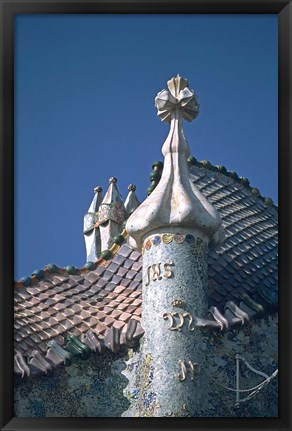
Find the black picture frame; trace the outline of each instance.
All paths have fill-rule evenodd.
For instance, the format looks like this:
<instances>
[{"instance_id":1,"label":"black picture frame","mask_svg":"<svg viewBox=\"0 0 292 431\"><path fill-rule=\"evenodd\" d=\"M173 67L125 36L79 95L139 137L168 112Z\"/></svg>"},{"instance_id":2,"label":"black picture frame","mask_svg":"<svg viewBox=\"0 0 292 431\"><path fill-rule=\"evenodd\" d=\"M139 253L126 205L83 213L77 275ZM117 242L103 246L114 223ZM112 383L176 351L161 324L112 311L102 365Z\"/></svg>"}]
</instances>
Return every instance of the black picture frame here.
<instances>
[{"instance_id":1,"label":"black picture frame","mask_svg":"<svg viewBox=\"0 0 292 431\"><path fill-rule=\"evenodd\" d=\"M1 89L1 120L0 171L0 289L1 293L0 304L0 355L1 359L0 378L0 430L77 430L96 429L101 430L148 429L153 431L157 429L203 429L214 430L218 429L257 430L291 430L291 368L290 363L291 353L291 322L290 318L291 300L290 288L291 280L291 236L290 221L292 213L291 208L291 112L292 90L291 83L292 61L292 8L291 1L277 0L223 0L187 0L183 1L173 0L160 1L150 0L85 0L58 1L50 0L27 1L0 0L2 72ZM279 229L280 233L279 252L279 303L280 310L279 331L280 340L279 379L279 418L163 418L107 418L15 418L13 412L13 255L14 234L13 229L14 199L14 152L13 148L14 136L13 107L14 93L14 59L13 55L14 41L14 18L16 14L51 14L154 13L188 13L277 14L279 25L279 207Z\"/></svg>"}]
</instances>

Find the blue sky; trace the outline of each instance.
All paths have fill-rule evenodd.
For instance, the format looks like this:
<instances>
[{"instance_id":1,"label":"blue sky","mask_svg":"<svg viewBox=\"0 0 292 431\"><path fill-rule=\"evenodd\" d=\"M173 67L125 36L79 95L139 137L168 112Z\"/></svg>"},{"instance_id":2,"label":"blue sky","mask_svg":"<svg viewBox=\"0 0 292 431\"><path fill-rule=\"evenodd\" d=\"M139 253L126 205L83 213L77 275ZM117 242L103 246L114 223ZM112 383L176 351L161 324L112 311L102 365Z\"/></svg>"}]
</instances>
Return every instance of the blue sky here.
<instances>
[{"instance_id":1,"label":"blue sky","mask_svg":"<svg viewBox=\"0 0 292 431\"><path fill-rule=\"evenodd\" d=\"M15 279L26 276L52 262L59 266L74 265L80 268L85 262L85 248L83 238L83 217L92 200L94 186L101 185L106 192L109 177L116 176L123 199L127 197L127 186L131 183L136 184L139 201L145 200L152 162L163 159L161 148L169 128L157 118L154 103L155 95L166 86L167 80L178 74L188 79L200 99L200 114L194 122L185 124L185 132L191 148L192 155L199 159L222 165L249 179L252 186L259 188L263 196L269 196L277 203L277 151L278 146L277 99L277 15L111 15L19 15L15 20Z\"/></svg>"}]
</instances>

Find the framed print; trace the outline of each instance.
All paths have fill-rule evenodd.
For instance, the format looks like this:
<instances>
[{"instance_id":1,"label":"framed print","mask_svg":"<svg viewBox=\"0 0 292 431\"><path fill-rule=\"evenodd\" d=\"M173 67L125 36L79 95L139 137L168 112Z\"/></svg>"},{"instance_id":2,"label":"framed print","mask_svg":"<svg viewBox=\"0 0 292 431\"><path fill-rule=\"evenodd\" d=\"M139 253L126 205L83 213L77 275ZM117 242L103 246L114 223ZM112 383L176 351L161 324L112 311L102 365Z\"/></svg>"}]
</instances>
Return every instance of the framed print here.
<instances>
[{"instance_id":1,"label":"framed print","mask_svg":"<svg viewBox=\"0 0 292 431\"><path fill-rule=\"evenodd\" d=\"M291 1L130 2L117 1L59 2L45 0L33 2L1 0L2 73L1 196L1 430L29 429L205 429L290 429L289 314L290 205L291 77Z\"/></svg>"}]
</instances>

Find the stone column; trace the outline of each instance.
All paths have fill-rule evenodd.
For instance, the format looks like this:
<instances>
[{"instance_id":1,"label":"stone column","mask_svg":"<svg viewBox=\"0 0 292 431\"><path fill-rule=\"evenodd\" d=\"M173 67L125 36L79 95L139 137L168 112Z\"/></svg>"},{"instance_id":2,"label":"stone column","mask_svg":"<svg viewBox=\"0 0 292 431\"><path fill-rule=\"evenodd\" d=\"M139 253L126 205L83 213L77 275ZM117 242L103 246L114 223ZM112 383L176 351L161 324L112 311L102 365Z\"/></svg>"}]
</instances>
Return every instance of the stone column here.
<instances>
[{"instance_id":1,"label":"stone column","mask_svg":"<svg viewBox=\"0 0 292 431\"><path fill-rule=\"evenodd\" d=\"M163 417L168 416L195 416L204 394L204 383L200 376L200 366L205 355L203 339L198 324L207 311L207 254L209 245L214 245L222 240L223 234L220 217L215 209L194 186L189 177L187 159L190 153L182 125L182 118L190 121L197 116L199 107L194 91L188 89L188 81L178 76L168 81L169 91L164 90L157 95L156 100L159 115L163 121L171 122L169 134L162 148L165 159L161 180L153 192L134 212L127 221L126 229L131 237L130 242L142 251L143 257L142 325L145 331L139 373L139 394L135 408L135 415Z\"/></svg>"},{"instance_id":2,"label":"stone column","mask_svg":"<svg viewBox=\"0 0 292 431\"><path fill-rule=\"evenodd\" d=\"M143 348L143 357L149 357L149 366L153 368L153 378L151 382L151 391L155 393L156 403L155 416L187 416L194 413L199 405L204 392L199 377L199 368L204 351L201 340L200 333L196 329L196 318L205 314L207 310L207 266L206 262L207 246L206 239L201 237L197 232L181 230L175 233L171 232L151 235L144 241L143 268L143 303L142 326L145 331L145 338ZM142 382L141 391L147 393L148 380Z\"/></svg>"}]
</instances>

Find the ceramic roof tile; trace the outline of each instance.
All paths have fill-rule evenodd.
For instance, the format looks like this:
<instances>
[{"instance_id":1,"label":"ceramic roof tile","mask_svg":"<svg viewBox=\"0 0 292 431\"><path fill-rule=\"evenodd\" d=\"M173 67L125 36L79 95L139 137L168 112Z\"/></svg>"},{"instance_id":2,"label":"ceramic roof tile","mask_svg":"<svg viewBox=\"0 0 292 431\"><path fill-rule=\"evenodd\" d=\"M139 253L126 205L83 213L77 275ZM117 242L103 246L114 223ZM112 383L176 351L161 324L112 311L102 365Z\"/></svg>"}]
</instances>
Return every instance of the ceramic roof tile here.
<instances>
[{"instance_id":1,"label":"ceramic roof tile","mask_svg":"<svg viewBox=\"0 0 292 431\"><path fill-rule=\"evenodd\" d=\"M117 300L114 300L110 301L107 305L112 308L116 308L119 304L119 301Z\"/></svg>"},{"instance_id":2,"label":"ceramic roof tile","mask_svg":"<svg viewBox=\"0 0 292 431\"><path fill-rule=\"evenodd\" d=\"M31 297L31 295L26 291L22 289L21 291L17 290L16 293L16 297L19 297L22 301L27 299Z\"/></svg>"},{"instance_id":3,"label":"ceramic roof tile","mask_svg":"<svg viewBox=\"0 0 292 431\"><path fill-rule=\"evenodd\" d=\"M134 250L134 252L133 250L130 256L132 260L133 259L134 261L139 260L141 260L141 255L138 251Z\"/></svg>"},{"instance_id":4,"label":"ceramic roof tile","mask_svg":"<svg viewBox=\"0 0 292 431\"><path fill-rule=\"evenodd\" d=\"M136 297L141 296L141 290L137 290L132 292L131 293L129 296L134 298L138 298Z\"/></svg>"},{"instance_id":5,"label":"ceramic roof tile","mask_svg":"<svg viewBox=\"0 0 292 431\"><path fill-rule=\"evenodd\" d=\"M138 299L138 298L134 300L132 304L133 305L140 306L142 303L142 299Z\"/></svg>"},{"instance_id":6,"label":"ceramic roof tile","mask_svg":"<svg viewBox=\"0 0 292 431\"><path fill-rule=\"evenodd\" d=\"M25 353L31 350L30 347L25 341L21 340L21 338L17 339L16 337L14 338L18 341L17 345L17 349Z\"/></svg>"},{"instance_id":7,"label":"ceramic roof tile","mask_svg":"<svg viewBox=\"0 0 292 431\"><path fill-rule=\"evenodd\" d=\"M117 275L121 275L119 276L124 277L127 272L128 272L127 268L123 267L121 267L118 271Z\"/></svg>"},{"instance_id":8,"label":"ceramic roof tile","mask_svg":"<svg viewBox=\"0 0 292 431\"><path fill-rule=\"evenodd\" d=\"M135 277L136 273L137 272L133 270L129 270L125 276L127 276L125 277L131 280Z\"/></svg>"},{"instance_id":9,"label":"ceramic roof tile","mask_svg":"<svg viewBox=\"0 0 292 431\"><path fill-rule=\"evenodd\" d=\"M137 289L140 285L140 282L138 281L132 280L134 281L131 281L128 287L129 289L133 289L133 290Z\"/></svg>"},{"instance_id":10,"label":"ceramic roof tile","mask_svg":"<svg viewBox=\"0 0 292 431\"><path fill-rule=\"evenodd\" d=\"M87 277L88 280L90 280L90 282L94 283L98 281L100 279L100 275L98 273L94 272L90 273ZM104 273L104 268L103 271Z\"/></svg>"},{"instance_id":11,"label":"ceramic roof tile","mask_svg":"<svg viewBox=\"0 0 292 431\"><path fill-rule=\"evenodd\" d=\"M113 324L114 327L118 329L121 329L125 326L126 322L120 321L115 321Z\"/></svg>"},{"instance_id":12,"label":"ceramic roof tile","mask_svg":"<svg viewBox=\"0 0 292 431\"><path fill-rule=\"evenodd\" d=\"M92 282L90 280L86 279L84 279L83 282L84 287L87 288L92 285Z\"/></svg>"},{"instance_id":13,"label":"ceramic roof tile","mask_svg":"<svg viewBox=\"0 0 292 431\"><path fill-rule=\"evenodd\" d=\"M107 316L104 321L103 323L107 326L111 326L115 321L115 319L111 316Z\"/></svg>"},{"instance_id":14,"label":"ceramic roof tile","mask_svg":"<svg viewBox=\"0 0 292 431\"><path fill-rule=\"evenodd\" d=\"M129 244L124 244L121 248L119 252L119 254L127 258L131 254L132 250L128 245Z\"/></svg>"},{"instance_id":15,"label":"ceramic roof tile","mask_svg":"<svg viewBox=\"0 0 292 431\"><path fill-rule=\"evenodd\" d=\"M141 317L142 310L141 307L137 307L137 308L133 313L135 316L135 318Z\"/></svg>"},{"instance_id":16,"label":"ceramic roof tile","mask_svg":"<svg viewBox=\"0 0 292 431\"><path fill-rule=\"evenodd\" d=\"M112 261L107 268L107 270L111 272L112 273L116 273L118 270L120 266L120 265Z\"/></svg>"},{"instance_id":17,"label":"ceramic roof tile","mask_svg":"<svg viewBox=\"0 0 292 431\"><path fill-rule=\"evenodd\" d=\"M117 309L124 311L127 307L127 304L121 303L117 306Z\"/></svg>"},{"instance_id":18,"label":"ceramic roof tile","mask_svg":"<svg viewBox=\"0 0 292 431\"><path fill-rule=\"evenodd\" d=\"M109 283L105 286L105 288L106 290L110 292L114 290L116 288L116 284L112 282L111 282Z\"/></svg>"},{"instance_id":19,"label":"ceramic roof tile","mask_svg":"<svg viewBox=\"0 0 292 431\"><path fill-rule=\"evenodd\" d=\"M107 269L104 273L102 277L103 277L104 280L109 281L111 280L113 276L113 272L111 272L111 271Z\"/></svg>"},{"instance_id":20,"label":"ceramic roof tile","mask_svg":"<svg viewBox=\"0 0 292 431\"><path fill-rule=\"evenodd\" d=\"M99 278L96 282L96 284L95 285L101 288L104 288L107 284L108 282L109 281L104 278Z\"/></svg>"},{"instance_id":21,"label":"ceramic roof tile","mask_svg":"<svg viewBox=\"0 0 292 431\"><path fill-rule=\"evenodd\" d=\"M126 260L123 265L124 268L129 269L132 267L135 262L134 260L130 259L126 259Z\"/></svg>"},{"instance_id":22,"label":"ceramic roof tile","mask_svg":"<svg viewBox=\"0 0 292 431\"><path fill-rule=\"evenodd\" d=\"M137 309L137 305L134 305L132 304L128 306L125 310L126 313L130 313L130 315Z\"/></svg>"},{"instance_id":23,"label":"ceramic roof tile","mask_svg":"<svg viewBox=\"0 0 292 431\"><path fill-rule=\"evenodd\" d=\"M97 285L94 285L90 287L89 291L94 294L96 294L101 291L102 288Z\"/></svg>"},{"instance_id":24,"label":"ceramic roof tile","mask_svg":"<svg viewBox=\"0 0 292 431\"><path fill-rule=\"evenodd\" d=\"M134 280L139 282L140 284L142 280L142 271L141 271L139 272L138 272L134 278Z\"/></svg>"},{"instance_id":25,"label":"ceramic roof tile","mask_svg":"<svg viewBox=\"0 0 292 431\"><path fill-rule=\"evenodd\" d=\"M115 319L118 319L119 317L122 313L122 312L121 310L113 309L113 310L110 315Z\"/></svg>"},{"instance_id":26,"label":"ceramic roof tile","mask_svg":"<svg viewBox=\"0 0 292 431\"><path fill-rule=\"evenodd\" d=\"M111 292L109 292L107 296L107 298L112 299L114 299L118 297L119 295L117 292L113 291Z\"/></svg>"},{"instance_id":27,"label":"ceramic roof tile","mask_svg":"<svg viewBox=\"0 0 292 431\"><path fill-rule=\"evenodd\" d=\"M56 275L52 275L51 278L51 282L55 285L57 285L63 283L67 281L69 281L70 277L69 275L63 275L60 274ZM76 284L75 280L71 279L71 282L74 282Z\"/></svg>"},{"instance_id":28,"label":"ceramic roof tile","mask_svg":"<svg viewBox=\"0 0 292 431\"><path fill-rule=\"evenodd\" d=\"M117 264L118 264L119 267L122 266L126 259L127 258L119 253L117 253L114 257L112 261L113 262Z\"/></svg>"},{"instance_id":29,"label":"ceramic roof tile","mask_svg":"<svg viewBox=\"0 0 292 431\"><path fill-rule=\"evenodd\" d=\"M121 285L126 288L128 285L129 287L129 285L131 281L130 279L124 278L123 280L122 278Z\"/></svg>"},{"instance_id":30,"label":"ceramic roof tile","mask_svg":"<svg viewBox=\"0 0 292 431\"><path fill-rule=\"evenodd\" d=\"M56 332L51 329L53 328L49 328L47 331L43 331L39 333L40 339L42 341L46 341L50 339L52 335L53 336L57 335L57 333Z\"/></svg>"},{"instance_id":31,"label":"ceramic roof tile","mask_svg":"<svg viewBox=\"0 0 292 431\"><path fill-rule=\"evenodd\" d=\"M116 308L119 304L120 302L118 298L116 299L115 299L111 301L107 304L109 306L107 307Z\"/></svg>"},{"instance_id":32,"label":"ceramic roof tile","mask_svg":"<svg viewBox=\"0 0 292 431\"><path fill-rule=\"evenodd\" d=\"M64 314L68 317L72 316L74 313L74 311L73 310L68 308L69 309L65 309L63 312L63 314Z\"/></svg>"},{"instance_id":33,"label":"ceramic roof tile","mask_svg":"<svg viewBox=\"0 0 292 431\"><path fill-rule=\"evenodd\" d=\"M239 292L235 289L234 289L230 291L230 296L231 294L234 298L239 299L240 297L240 292Z\"/></svg>"},{"instance_id":34,"label":"ceramic roof tile","mask_svg":"<svg viewBox=\"0 0 292 431\"><path fill-rule=\"evenodd\" d=\"M142 261L140 260L136 262L135 261L132 267L132 270L136 271L140 271L142 267Z\"/></svg>"},{"instance_id":35,"label":"ceramic roof tile","mask_svg":"<svg viewBox=\"0 0 292 431\"><path fill-rule=\"evenodd\" d=\"M210 301L209 302L209 307L210 305L215 303L217 305L221 303L223 298L224 297L213 290L209 293L209 300L212 300Z\"/></svg>"},{"instance_id":36,"label":"ceramic roof tile","mask_svg":"<svg viewBox=\"0 0 292 431\"><path fill-rule=\"evenodd\" d=\"M106 267L104 266L98 266L93 272L95 275L102 276L106 269ZM89 278L88 276L87 278Z\"/></svg>"},{"instance_id":37,"label":"ceramic roof tile","mask_svg":"<svg viewBox=\"0 0 292 431\"><path fill-rule=\"evenodd\" d=\"M119 284L122 279L122 276L117 274L115 274L112 279L112 281L111 279L112 283L117 284L115 285Z\"/></svg>"},{"instance_id":38,"label":"ceramic roof tile","mask_svg":"<svg viewBox=\"0 0 292 431\"><path fill-rule=\"evenodd\" d=\"M120 320L126 322L131 318L131 314L130 313L124 312L124 314L123 312L119 318Z\"/></svg>"},{"instance_id":39,"label":"ceramic roof tile","mask_svg":"<svg viewBox=\"0 0 292 431\"><path fill-rule=\"evenodd\" d=\"M134 299L135 298L130 297L126 297L122 299L123 304L129 304L133 303Z\"/></svg>"},{"instance_id":40,"label":"ceramic roof tile","mask_svg":"<svg viewBox=\"0 0 292 431\"><path fill-rule=\"evenodd\" d=\"M98 334L103 333L107 330L107 326L99 322L95 326L94 324L92 330Z\"/></svg>"},{"instance_id":41,"label":"ceramic roof tile","mask_svg":"<svg viewBox=\"0 0 292 431\"><path fill-rule=\"evenodd\" d=\"M95 317L92 316L87 322L91 328L95 327L99 322L100 324L100 320Z\"/></svg>"}]
</instances>

